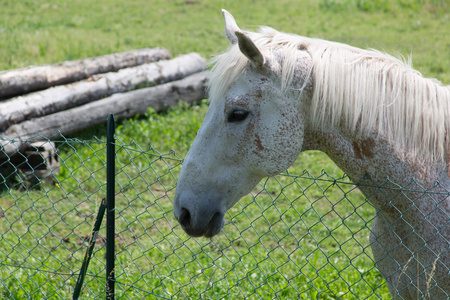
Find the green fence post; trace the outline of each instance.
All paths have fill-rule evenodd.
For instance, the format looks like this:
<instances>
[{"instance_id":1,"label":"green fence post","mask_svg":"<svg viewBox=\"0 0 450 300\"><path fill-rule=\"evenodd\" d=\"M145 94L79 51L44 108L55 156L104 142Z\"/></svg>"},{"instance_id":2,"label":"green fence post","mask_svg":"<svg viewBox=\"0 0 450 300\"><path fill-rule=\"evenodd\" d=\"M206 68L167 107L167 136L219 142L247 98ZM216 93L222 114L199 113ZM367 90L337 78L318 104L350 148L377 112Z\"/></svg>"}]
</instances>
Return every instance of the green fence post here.
<instances>
[{"instance_id":1,"label":"green fence post","mask_svg":"<svg viewBox=\"0 0 450 300\"><path fill-rule=\"evenodd\" d=\"M73 296L73 300L77 300L79 298L88 266L93 252L100 227L103 219L106 206L106 199L103 199L100 205L89 243L82 265L78 279L75 288Z\"/></svg>"},{"instance_id":2,"label":"green fence post","mask_svg":"<svg viewBox=\"0 0 450 300\"><path fill-rule=\"evenodd\" d=\"M106 155L107 163L107 177L106 196L107 200L106 233L107 246L106 247L106 300L114 300L115 274L114 275L115 262L115 190L115 141L114 137L115 129L115 122L113 114L109 114L107 121L107 157Z\"/></svg>"}]
</instances>

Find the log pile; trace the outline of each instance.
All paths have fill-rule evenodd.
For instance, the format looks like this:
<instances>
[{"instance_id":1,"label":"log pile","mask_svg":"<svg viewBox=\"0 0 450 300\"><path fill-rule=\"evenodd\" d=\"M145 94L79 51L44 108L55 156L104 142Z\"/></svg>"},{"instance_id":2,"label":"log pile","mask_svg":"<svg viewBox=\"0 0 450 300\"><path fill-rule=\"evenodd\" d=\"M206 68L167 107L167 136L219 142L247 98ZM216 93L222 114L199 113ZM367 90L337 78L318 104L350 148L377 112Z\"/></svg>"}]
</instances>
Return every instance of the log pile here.
<instances>
[{"instance_id":1,"label":"log pile","mask_svg":"<svg viewBox=\"0 0 450 300\"><path fill-rule=\"evenodd\" d=\"M164 49L144 49L52 65L32 67L23 69L0 72L0 153L8 155L18 151L22 145L21 140L28 140L38 132L43 136L50 136L59 131L63 136L106 121L107 116L112 113L119 119L146 112L149 106L159 111L183 101L190 103L205 98L205 86L208 74L205 59L195 52L170 59L170 53Z\"/></svg>"},{"instance_id":2,"label":"log pile","mask_svg":"<svg viewBox=\"0 0 450 300\"><path fill-rule=\"evenodd\" d=\"M93 75L101 73L114 72L124 68L131 67L164 59L170 59L170 53L166 49L156 48L154 49L142 49L81 60L73 61L67 61L59 64L29 67L29 68L0 72L0 98L5 98L20 95L39 90L42 90L54 86L86 79Z\"/></svg>"}]
</instances>

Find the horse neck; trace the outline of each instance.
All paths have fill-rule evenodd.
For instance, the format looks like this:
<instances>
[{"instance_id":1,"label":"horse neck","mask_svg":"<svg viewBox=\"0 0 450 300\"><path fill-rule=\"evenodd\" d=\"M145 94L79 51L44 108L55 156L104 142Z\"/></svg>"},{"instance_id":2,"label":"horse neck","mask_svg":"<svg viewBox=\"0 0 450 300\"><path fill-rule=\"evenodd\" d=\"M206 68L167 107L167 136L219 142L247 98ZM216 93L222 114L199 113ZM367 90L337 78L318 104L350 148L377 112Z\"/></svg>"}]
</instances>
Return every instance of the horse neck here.
<instances>
[{"instance_id":1,"label":"horse neck","mask_svg":"<svg viewBox=\"0 0 450 300\"><path fill-rule=\"evenodd\" d=\"M394 141L390 141L381 135L375 132L362 137L348 135L338 128L327 128L319 130L306 129L305 133L303 150L319 150L325 152L349 177L355 183L361 183L360 187L367 196L372 194L376 186L393 187L406 187L419 190L429 189L439 183L439 192L450 192L450 181L447 168L444 163L432 163L419 159L414 155L398 148ZM380 208L386 206L386 198L372 197L370 200L375 207ZM365 185L373 187L361 187Z\"/></svg>"}]
</instances>

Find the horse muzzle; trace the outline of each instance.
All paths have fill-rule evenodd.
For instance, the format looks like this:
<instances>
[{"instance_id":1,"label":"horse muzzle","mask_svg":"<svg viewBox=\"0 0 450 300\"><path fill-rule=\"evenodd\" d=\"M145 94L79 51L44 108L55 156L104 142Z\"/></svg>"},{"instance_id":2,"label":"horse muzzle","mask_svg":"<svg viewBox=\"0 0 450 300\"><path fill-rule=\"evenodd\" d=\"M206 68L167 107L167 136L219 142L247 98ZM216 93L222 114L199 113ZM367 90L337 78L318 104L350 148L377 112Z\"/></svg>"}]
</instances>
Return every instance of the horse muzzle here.
<instances>
[{"instance_id":1,"label":"horse muzzle","mask_svg":"<svg viewBox=\"0 0 450 300\"><path fill-rule=\"evenodd\" d=\"M175 197L174 214L175 217L178 221L185 232L190 236L195 237L199 237L203 236L209 238L219 233L222 229L224 225L224 218L225 210L215 205L213 201L205 201L205 203L201 205L200 204L194 205L196 201L192 201L182 197Z\"/></svg>"}]
</instances>

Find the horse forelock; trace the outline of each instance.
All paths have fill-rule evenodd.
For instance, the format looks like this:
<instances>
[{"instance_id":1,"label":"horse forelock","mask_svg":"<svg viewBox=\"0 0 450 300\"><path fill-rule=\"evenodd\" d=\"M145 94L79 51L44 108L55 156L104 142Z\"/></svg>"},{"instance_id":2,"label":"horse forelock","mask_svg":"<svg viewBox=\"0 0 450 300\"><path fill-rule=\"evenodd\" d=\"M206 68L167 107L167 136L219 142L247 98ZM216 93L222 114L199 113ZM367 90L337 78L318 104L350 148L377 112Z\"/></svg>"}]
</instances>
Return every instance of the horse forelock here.
<instances>
[{"instance_id":1,"label":"horse forelock","mask_svg":"<svg viewBox=\"0 0 450 300\"><path fill-rule=\"evenodd\" d=\"M292 81L297 60L296 50L306 50L312 58L312 70L310 74L313 78L314 88L311 111L311 122L318 128L329 126L341 126L350 133L363 136L375 131L394 141L407 150L426 159L446 161L446 133L450 128L450 86L444 86L435 79L424 78L420 73L411 67L411 63L375 50L366 50L339 43L282 33L268 27L261 27L258 32L246 32L265 56L280 50L284 53L280 76L283 88L288 88ZM211 59L212 68L208 86L211 101L220 101L230 85L243 75L249 62L239 49L238 45L233 45L225 52Z\"/></svg>"}]
</instances>

